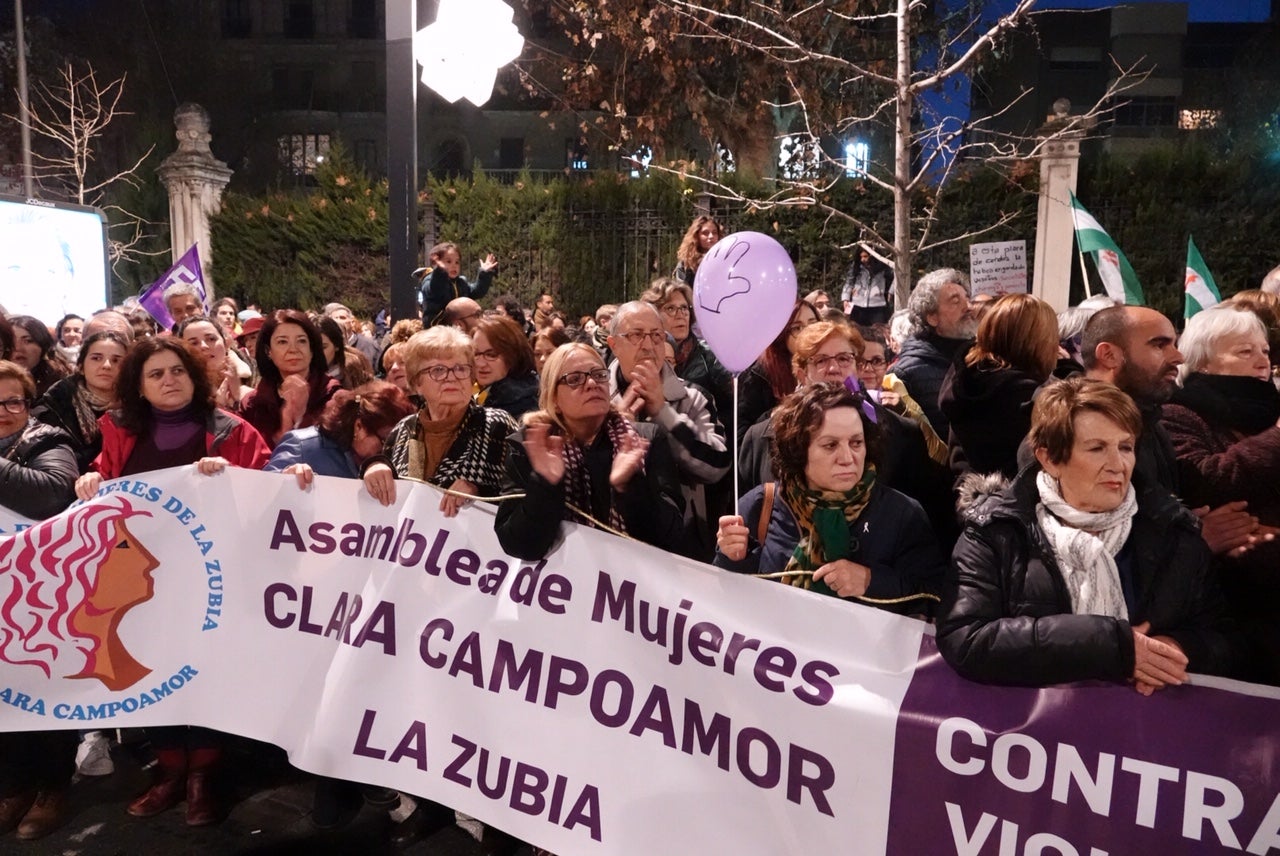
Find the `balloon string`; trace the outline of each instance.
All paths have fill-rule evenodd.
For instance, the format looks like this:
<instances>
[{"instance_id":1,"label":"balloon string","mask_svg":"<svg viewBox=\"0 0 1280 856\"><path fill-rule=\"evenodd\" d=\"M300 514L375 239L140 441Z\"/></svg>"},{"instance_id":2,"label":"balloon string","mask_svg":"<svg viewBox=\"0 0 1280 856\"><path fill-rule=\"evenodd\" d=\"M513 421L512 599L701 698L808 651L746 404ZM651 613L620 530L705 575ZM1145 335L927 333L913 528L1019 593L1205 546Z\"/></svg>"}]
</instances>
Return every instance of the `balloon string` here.
<instances>
[{"instance_id":1,"label":"balloon string","mask_svg":"<svg viewBox=\"0 0 1280 856\"><path fill-rule=\"evenodd\" d=\"M738 381L740 372L733 372L732 377L732 389L733 411L729 420L730 428L733 435L732 444L733 497L731 513L736 514L738 510L738 499L741 495L739 488L739 444L738 439L740 432L737 425L737 419L741 417L738 402Z\"/></svg>"}]
</instances>

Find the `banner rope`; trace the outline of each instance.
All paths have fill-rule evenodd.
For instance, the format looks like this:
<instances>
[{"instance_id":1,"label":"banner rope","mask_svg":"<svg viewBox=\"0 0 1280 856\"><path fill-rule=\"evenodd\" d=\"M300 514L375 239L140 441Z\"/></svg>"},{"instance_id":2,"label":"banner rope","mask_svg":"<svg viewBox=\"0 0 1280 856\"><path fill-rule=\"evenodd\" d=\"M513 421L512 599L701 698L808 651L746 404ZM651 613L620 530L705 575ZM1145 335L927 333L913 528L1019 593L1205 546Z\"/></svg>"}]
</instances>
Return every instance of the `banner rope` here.
<instances>
[{"instance_id":1,"label":"banner rope","mask_svg":"<svg viewBox=\"0 0 1280 856\"><path fill-rule=\"evenodd\" d=\"M410 481L431 486L445 494L459 497L472 501L496 503L505 500L525 498L526 493L516 493L485 497L481 497L442 487L423 480L411 477L396 477L400 481ZM894 605L917 600L930 600L941 603L941 598L934 594L922 592L895 598L874 598L862 596L852 596L854 600L875 605ZM597 528L628 540L637 541L633 536L613 528L566 501L567 508ZM774 580L797 575L813 575L813 571L798 571L750 574L750 576L767 580Z\"/></svg>"},{"instance_id":2,"label":"banner rope","mask_svg":"<svg viewBox=\"0 0 1280 856\"><path fill-rule=\"evenodd\" d=\"M527 494L523 492L482 497L438 486L424 480L406 476L402 477L396 476L397 481L409 481L427 485L447 495L457 496L466 500L491 503L497 503L501 501L525 498ZM640 542L628 534L613 528L572 504L566 501L565 505L571 511L592 524L594 527L628 540Z\"/></svg>"}]
</instances>

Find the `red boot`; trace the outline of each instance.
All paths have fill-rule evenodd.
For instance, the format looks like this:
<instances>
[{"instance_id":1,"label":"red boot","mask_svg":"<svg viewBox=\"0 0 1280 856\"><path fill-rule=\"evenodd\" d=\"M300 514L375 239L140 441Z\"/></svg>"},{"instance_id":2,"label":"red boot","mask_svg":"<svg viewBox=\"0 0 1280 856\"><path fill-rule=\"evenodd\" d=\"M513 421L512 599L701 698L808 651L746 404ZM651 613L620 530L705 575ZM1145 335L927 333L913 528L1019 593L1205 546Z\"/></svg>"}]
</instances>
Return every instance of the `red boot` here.
<instances>
[{"instance_id":1,"label":"red boot","mask_svg":"<svg viewBox=\"0 0 1280 856\"><path fill-rule=\"evenodd\" d=\"M197 749L190 752L188 756L188 772L186 784L186 794L187 804L185 821L188 826L198 827L214 824L220 819L220 811L215 797L212 779L214 770L221 760L221 749Z\"/></svg>"},{"instance_id":2,"label":"red boot","mask_svg":"<svg viewBox=\"0 0 1280 856\"><path fill-rule=\"evenodd\" d=\"M157 769L156 778L149 790L130 804L127 809L130 815L142 818L155 816L172 807L182 800L185 792L185 784L187 776L187 752L182 749L165 749L157 752Z\"/></svg>"}]
</instances>

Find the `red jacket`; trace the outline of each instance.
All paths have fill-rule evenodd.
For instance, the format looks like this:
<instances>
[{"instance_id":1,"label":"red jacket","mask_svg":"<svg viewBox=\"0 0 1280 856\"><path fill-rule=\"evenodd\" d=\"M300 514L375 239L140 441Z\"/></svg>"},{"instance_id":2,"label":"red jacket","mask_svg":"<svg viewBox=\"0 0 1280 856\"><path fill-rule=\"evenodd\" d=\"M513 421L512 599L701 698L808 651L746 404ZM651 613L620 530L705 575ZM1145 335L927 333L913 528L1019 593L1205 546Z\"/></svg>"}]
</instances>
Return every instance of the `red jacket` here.
<instances>
[{"instance_id":1,"label":"red jacket","mask_svg":"<svg viewBox=\"0 0 1280 856\"><path fill-rule=\"evenodd\" d=\"M240 417L216 408L206 419L206 449L209 456L222 456L233 466L261 470L270 458L270 450L258 432ZM102 450L94 461L91 468L107 479L119 478L136 444L137 435L120 427L108 412L98 420L102 435Z\"/></svg>"}]
</instances>

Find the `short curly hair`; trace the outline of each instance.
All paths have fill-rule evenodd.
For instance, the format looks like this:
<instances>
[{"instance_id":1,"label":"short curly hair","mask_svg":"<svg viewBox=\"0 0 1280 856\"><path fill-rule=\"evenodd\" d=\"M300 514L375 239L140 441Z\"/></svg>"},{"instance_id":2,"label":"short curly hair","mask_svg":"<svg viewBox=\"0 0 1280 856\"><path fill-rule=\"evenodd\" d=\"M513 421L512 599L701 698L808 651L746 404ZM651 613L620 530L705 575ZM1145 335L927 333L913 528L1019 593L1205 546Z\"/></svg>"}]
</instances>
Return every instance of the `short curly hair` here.
<instances>
[{"instance_id":1,"label":"short curly hair","mask_svg":"<svg viewBox=\"0 0 1280 856\"><path fill-rule=\"evenodd\" d=\"M865 343L861 334L854 326L846 322L820 321L808 326L798 334L792 356L792 366L798 381L802 383L810 362L828 340L834 338L842 338L847 341L855 358L861 358L865 347Z\"/></svg>"},{"instance_id":2,"label":"short curly hair","mask_svg":"<svg viewBox=\"0 0 1280 856\"><path fill-rule=\"evenodd\" d=\"M820 427L828 411L841 407L852 407L859 415L863 426L867 464L878 464L880 460L881 432L876 422L868 418L866 408L871 406L867 398L841 384L831 383L815 383L802 388L783 399L774 411L772 417L774 432L770 450L773 471L781 481L803 482L813 436Z\"/></svg>"},{"instance_id":3,"label":"short curly hair","mask_svg":"<svg viewBox=\"0 0 1280 856\"><path fill-rule=\"evenodd\" d=\"M940 303L940 291L949 284L958 284L968 293L970 289L969 278L959 270L948 268L942 268L930 272L919 279L910 294L907 310L911 326L911 335L919 336L933 329L927 320L928 316L938 311Z\"/></svg>"},{"instance_id":4,"label":"short curly hair","mask_svg":"<svg viewBox=\"0 0 1280 856\"><path fill-rule=\"evenodd\" d=\"M1136 442L1142 431L1142 418L1137 406L1125 392L1107 382L1077 376L1043 386L1035 398L1028 440L1033 450L1044 448L1050 461L1058 465L1067 463L1071 457L1075 438L1075 418L1082 413L1091 412L1104 416L1133 435Z\"/></svg>"}]
</instances>

